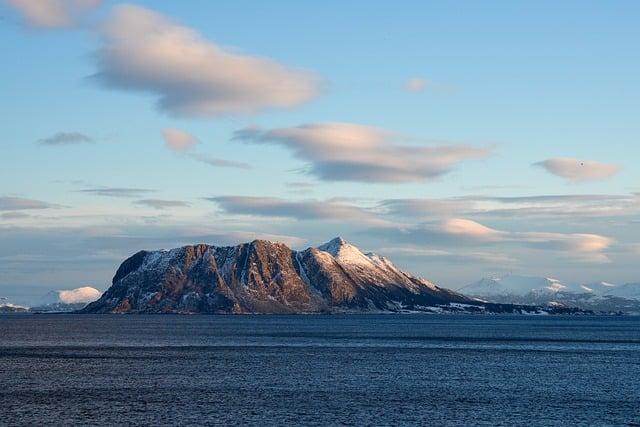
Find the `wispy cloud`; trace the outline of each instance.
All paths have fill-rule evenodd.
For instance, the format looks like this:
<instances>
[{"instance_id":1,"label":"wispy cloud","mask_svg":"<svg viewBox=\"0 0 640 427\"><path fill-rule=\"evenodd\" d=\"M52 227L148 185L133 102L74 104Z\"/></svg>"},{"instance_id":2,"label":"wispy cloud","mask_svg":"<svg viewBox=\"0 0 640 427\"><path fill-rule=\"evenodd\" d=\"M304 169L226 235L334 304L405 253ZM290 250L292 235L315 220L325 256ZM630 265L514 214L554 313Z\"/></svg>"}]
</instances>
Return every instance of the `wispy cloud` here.
<instances>
[{"instance_id":1,"label":"wispy cloud","mask_svg":"<svg viewBox=\"0 0 640 427\"><path fill-rule=\"evenodd\" d=\"M102 2L102 0L7 0L7 3L19 12L30 26L41 28L64 28L73 26L81 15L91 9L98 7Z\"/></svg>"},{"instance_id":2,"label":"wispy cloud","mask_svg":"<svg viewBox=\"0 0 640 427\"><path fill-rule=\"evenodd\" d=\"M265 109L292 107L308 101L319 94L319 82L316 76L307 72L288 68L270 59L242 54L224 48L204 38L197 32L153 11L132 5L122 5L114 7L114 12L102 29L103 45L97 54L99 70L94 77L108 87L146 92L158 96L158 109L175 116L195 116L210 117L233 114L252 114Z\"/></svg>"},{"instance_id":3,"label":"wispy cloud","mask_svg":"<svg viewBox=\"0 0 640 427\"><path fill-rule=\"evenodd\" d=\"M75 144L90 143L94 142L93 138L81 133L77 132L60 132L48 137L40 139L37 141L39 144L56 146L61 145L70 145Z\"/></svg>"},{"instance_id":4,"label":"wispy cloud","mask_svg":"<svg viewBox=\"0 0 640 427\"><path fill-rule=\"evenodd\" d=\"M464 160L485 158L490 154L490 150L461 144L421 145L405 145L396 143L403 138L398 134L382 129L348 123L317 123L297 127L266 130L255 128L246 128L235 132L233 139L249 143L276 144L290 149L296 157L311 163L310 173L322 180L331 181L345 181L399 183L417 182L432 179L448 173L456 165Z\"/></svg>"},{"instance_id":5,"label":"wispy cloud","mask_svg":"<svg viewBox=\"0 0 640 427\"><path fill-rule=\"evenodd\" d=\"M198 161L209 165L215 167L229 168L244 169L251 169L252 167L249 163L217 158L197 153L192 153L188 156Z\"/></svg>"},{"instance_id":6,"label":"wispy cloud","mask_svg":"<svg viewBox=\"0 0 640 427\"><path fill-rule=\"evenodd\" d=\"M540 195L507 197L489 196L466 196L437 199L388 199L380 202L381 210L390 215L411 218L421 218L425 219L456 216L507 217L530 218L534 217L559 218L570 216L590 217L625 216L640 214L640 197L636 195L612 194L569 194L567 195Z\"/></svg>"},{"instance_id":7,"label":"wispy cloud","mask_svg":"<svg viewBox=\"0 0 640 427\"><path fill-rule=\"evenodd\" d=\"M579 182L600 180L608 178L618 173L622 169L619 165L591 160L583 160L572 158L554 158L545 160L540 162L534 163L534 166L542 167L550 173L567 179L574 182Z\"/></svg>"},{"instance_id":8,"label":"wispy cloud","mask_svg":"<svg viewBox=\"0 0 640 427\"><path fill-rule=\"evenodd\" d=\"M0 211L7 211L30 210L35 210L48 209L53 208L58 206L56 205L42 201L38 200L25 198L15 197L0 197Z\"/></svg>"},{"instance_id":9,"label":"wispy cloud","mask_svg":"<svg viewBox=\"0 0 640 427\"><path fill-rule=\"evenodd\" d=\"M434 249L406 246L400 247L384 247L379 249L380 253L386 256L416 257L422 260L432 258L430 259L442 260L459 263L460 262L476 262L484 264L514 265L520 263L517 259L502 253L491 252L458 250L454 251L438 249Z\"/></svg>"},{"instance_id":10,"label":"wispy cloud","mask_svg":"<svg viewBox=\"0 0 640 427\"><path fill-rule=\"evenodd\" d=\"M226 168L249 169L252 167L248 163L212 157L204 154L191 152L193 148L201 143L199 139L190 133L183 130L172 128L167 128L162 131L164 141L167 148L175 152L186 155L190 158L214 167Z\"/></svg>"},{"instance_id":11,"label":"wispy cloud","mask_svg":"<svg viewBox=\"0 0 640 427\"><path fill-rule=\"evenodd\" d=\"M270 217L289 218L298 220L331 221L356 221L366 223L376 223L381 221L374 214L362 208L334 201L319 201L315 200L303 201L291 201L284 199L272 197L219 196L206 199L215 203L226 213Z\"/></svg>"},{"instance_id":12,"label":"wispy cloud","mask_svg":"<svg viewBox=\"0 0 640 427\"><path fill-rule=\"evenodd\" d=\"M151 207L157 209L165 209L179 207L188 207L190 204L184 201L175 200L153 199L140 199L142 200L137 200L132 203L139 205Z\"/></svg>"},{"instance_id":13,"label":"wispy cloud","mask_svg":"<svg viewBox=\"0 0 640 427\"><path fill-rule=\"evenodd\" d=\"M150 193L155 192L155 190L146 189L138 188L114 187L104 187L100 188L92 188L88 189L78 190L78 192L90 194L107 197L124 198L131 198L140 197Z\"/></svg>"}]
</instances>

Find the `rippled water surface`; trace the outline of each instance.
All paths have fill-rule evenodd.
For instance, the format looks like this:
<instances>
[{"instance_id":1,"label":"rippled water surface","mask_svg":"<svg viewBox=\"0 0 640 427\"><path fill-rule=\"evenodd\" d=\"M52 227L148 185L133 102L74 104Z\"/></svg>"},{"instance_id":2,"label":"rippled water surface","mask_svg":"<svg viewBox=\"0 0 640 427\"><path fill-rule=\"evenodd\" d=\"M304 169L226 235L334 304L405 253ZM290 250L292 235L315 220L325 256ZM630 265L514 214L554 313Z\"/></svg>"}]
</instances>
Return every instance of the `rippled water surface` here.
<instances>
[{"instance_id":1,"label":"rippled water surface","mask_svg":"<svg viewBox=\"0 0 640 427\"><path fill-rule=\"evenodd\" d=\"M336 316L158 316L0 315L0 424L201 424L284 425L297 424L396 425L401 424L448 425L640 425L640 317L559 317L394 315Z\"/></svg>"}]
</instances>

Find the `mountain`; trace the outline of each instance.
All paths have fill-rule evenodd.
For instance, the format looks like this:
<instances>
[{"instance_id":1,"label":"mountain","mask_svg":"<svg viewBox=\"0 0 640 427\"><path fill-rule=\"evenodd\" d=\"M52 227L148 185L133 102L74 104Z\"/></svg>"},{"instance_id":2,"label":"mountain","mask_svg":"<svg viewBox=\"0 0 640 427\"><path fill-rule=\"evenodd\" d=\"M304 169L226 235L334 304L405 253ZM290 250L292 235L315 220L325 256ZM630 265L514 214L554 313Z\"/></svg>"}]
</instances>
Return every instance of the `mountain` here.
<instances>
[{"instance_id":1,"label":"mountain","mask_svg":"<svg viewBox=\"0 0 640 427\"><path fill-rule=\"evenodd\" d=\"M521 297L526 296L531 293L538 295L554 295L558 292L566 290L566 286L556 279L540 277L510 276L490 278L484 278L479 281L459 289L458 291L470 295L481 297L495 297L499 296L508 297Z\"/></svg>"},{"instance_id":2,"label":"mountain","mask_svg":"<svg viewBox=\"0 0 640 427\"><path fill-rule=\"evenodd\" d=\"M283 244L260 240L233 246L222 247L199 244L169 250L140 251L123 262L112 279L112 285L100 298L79 312L86 313L324 313L347 312L395 312L411 310L434 312L486 311L491 312L541 312L541 308L486 303L438 286L402 271L385 258L371 253L364 254L359 249L340 238L335 238L326 244L301 251L294 251ZM549 311L568 311L562 308Z\"/></svg>"},{"instance_id":3,"label":"mountain","mask_svg":"<svg viewBox=\"0 0 640 427\"><path fill-rule=\"evenodd\" d=\"M29 308L9 303L0 303L0 313L25 313L29 311Z\"/></svg>"},{"instance_id":4,"label":"mountain","mask_svg":"<svg viewBox=\"0 0 640 427\"><path fill-rule=\"evenodd\" d=\"M604 282L600 282L588 284L569 285L552 278L509 275L504 277L485 278L459 289L461 293L487 301L498 303L549 305L573 307L596 312L621 312L631 314L640 314L640 284L630 284L620 285Z\"/></svg>"},{"instance_id":5,"label":"mountain","mask_svg":"<svg viewBox=\"0 0 640 427\"><path fill-rule=\"evenodd\" d=\"M102 292L92 287L87 286L68 290L57 290L51 291L44 296L35 307L31 307L31 311L40 312L69 312L78 310L83 308L89 303L97 300L102 294Z\"/></svg>"},{"instance_id":6,"label":"mountain","mask_svg":"<svg viewBox=\"0 0 640 427\"><path fill-rule=\"evenodd\" d=\"M604 295L628 299L640 300L640 283L629 283L623 285L615 286L606 293Z\"/></svg>"}]
</instances>

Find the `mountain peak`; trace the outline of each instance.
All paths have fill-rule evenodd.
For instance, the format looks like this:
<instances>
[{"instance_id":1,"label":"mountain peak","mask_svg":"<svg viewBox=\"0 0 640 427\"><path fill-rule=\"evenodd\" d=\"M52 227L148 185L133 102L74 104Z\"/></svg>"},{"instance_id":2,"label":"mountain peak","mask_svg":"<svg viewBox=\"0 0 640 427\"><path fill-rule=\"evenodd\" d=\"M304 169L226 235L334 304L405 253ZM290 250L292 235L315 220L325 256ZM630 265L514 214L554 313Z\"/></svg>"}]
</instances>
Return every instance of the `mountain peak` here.
<instances>
[{"instance_id":1,"label":"mountain peak","mask_svg":"<svg viewBox=\"0 0 640 427\"><path fill-rule=\"evenodd\" d=\"M334 238L328 242L318 246L319 250L330 253L331 255L336 256L344 246L352 246L340 236Z\"/></svg>"}]
</instances>

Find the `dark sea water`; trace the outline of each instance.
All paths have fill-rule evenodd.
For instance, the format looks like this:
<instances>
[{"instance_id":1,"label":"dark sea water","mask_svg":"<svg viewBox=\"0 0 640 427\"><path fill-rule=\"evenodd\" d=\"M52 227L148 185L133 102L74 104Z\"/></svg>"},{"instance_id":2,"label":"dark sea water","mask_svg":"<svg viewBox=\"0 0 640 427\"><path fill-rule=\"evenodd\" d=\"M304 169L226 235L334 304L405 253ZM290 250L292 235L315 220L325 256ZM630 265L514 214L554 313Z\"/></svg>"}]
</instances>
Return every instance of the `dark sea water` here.
<instances>
[{"instance_id":1,"label":"dark sea water","mask_svg":"<svg viewBox=\"0 0 640 427\"><path fill-rule=\"evenodd\" d=\"M0 425L66 424L145 425L189 424L264 425L527 425L640 425L640 317L559 317L402 315L288 316L164 316L0 315Z\"/></svg>"}]
</instances>

